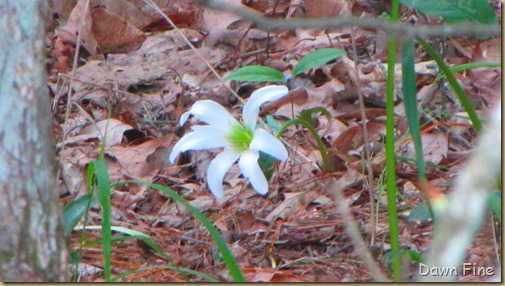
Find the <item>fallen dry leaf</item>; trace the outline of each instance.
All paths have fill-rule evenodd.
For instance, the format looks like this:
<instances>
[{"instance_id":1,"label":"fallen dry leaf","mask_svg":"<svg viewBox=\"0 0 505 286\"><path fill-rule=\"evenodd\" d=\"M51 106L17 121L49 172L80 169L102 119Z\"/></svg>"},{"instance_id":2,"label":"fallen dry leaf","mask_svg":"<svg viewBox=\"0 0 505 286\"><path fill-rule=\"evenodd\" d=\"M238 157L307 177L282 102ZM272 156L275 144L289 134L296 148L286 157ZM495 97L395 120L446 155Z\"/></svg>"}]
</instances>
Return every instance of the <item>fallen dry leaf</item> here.
<instances>
[{"instance_id":1,"label":"fallen dry leaf","mask_svg":"<svg viewBox=\"0 0 505 286\"><path fill-rule=\"evenodd\" d=\"M92 9L92 15L93 21L92 30L100 48L102 53L124 53L138 48L145 39L143 32L130 23L128 20L124 19L117 15L111 14L103 7L100 6Z\"/></svg>"},{"instance_id":2,"label":"fallen dry leaf","mask_svg":"<svg viewBox=\"0 0 505 286\"><path fill-rule=\"evenodd\" d=\"M422 134L421 136L423 148L424 161L429 162L434 164L438 164L445 158L447 158L448 150L448 139L447 134L436 132L438 133L430 133ZM406 144L405 156L412 158L416 158L415 153L414 146L412 140Z\"/></svg>"},{"instance_id":3,"label":"fallen dry leaf","mask_svg":"<svg viewBox=\"0 0 505 286\"><path fill-rule=\"evenodd\" d=\"M90 135L95 136L102 140L105 138L104 145L107 147L115 145L121 143L123 137L123 133L127 130L133 129L133 127L115 119L105 119L95 123L91 123L85 127L80 131L81 135Z\"/></svg>"},{"instance_id":4,"label":"fallen dry leaf","mask_svg":"<svg viewBox=\"0 0 505 286\"><path fill-rule=\"evenodd\" d=\"M98 44L92 32L92 27L93 23L90 5L86 5L86 0L79 0L75 7L73 9L65 26L56 30L55 36L56 38L55 45L53 51L53 56L55 60L54 66L57 71L62 73L69 70L73 59L79 33L81 38L81 45L86 48L94 58L97 54L97 50ZM81 19L83 19L82 26L81 25Z\"/></svg>"},{"instance_id":5,"label":"fallen dry leaf","mask_svg":"<svg viewBox=\"0 0 505 286\"><path fill-rule=\"evenodd\" d=\"M289 217L303 206L308 204L310 199L314 200L317 196L317 191L303 191L305 192L289 193L283 192L284 198L282 203L277 206L273 211L266 216L264 220L268 222L278 218L285 219Z\"/></svg>"}]
</instances>

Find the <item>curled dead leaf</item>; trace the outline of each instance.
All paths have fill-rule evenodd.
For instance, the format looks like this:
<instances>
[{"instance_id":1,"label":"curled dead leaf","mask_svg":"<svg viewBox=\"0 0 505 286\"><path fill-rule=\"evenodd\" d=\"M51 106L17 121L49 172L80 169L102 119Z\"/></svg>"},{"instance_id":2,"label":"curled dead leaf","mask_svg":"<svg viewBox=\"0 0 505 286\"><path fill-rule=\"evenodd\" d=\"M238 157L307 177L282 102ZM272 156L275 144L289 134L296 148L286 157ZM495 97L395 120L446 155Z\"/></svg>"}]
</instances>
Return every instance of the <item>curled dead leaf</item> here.
<instances>
[{"instance_id":1,"label":"curled dead leaf","mask_svg":"<svg viewBox=\"0 0 505 286\"><path fill-rule=\"evenodd\" d=\"M95 135L102 140L105 138L104 146L112 146L121 143L123 136L124 131L128 130L133 129L133 127L115 119L107 119L96 122L96 124L90 124L85 127L81 130L81 135L88 134Z\"/></svg>"}]
</instances>

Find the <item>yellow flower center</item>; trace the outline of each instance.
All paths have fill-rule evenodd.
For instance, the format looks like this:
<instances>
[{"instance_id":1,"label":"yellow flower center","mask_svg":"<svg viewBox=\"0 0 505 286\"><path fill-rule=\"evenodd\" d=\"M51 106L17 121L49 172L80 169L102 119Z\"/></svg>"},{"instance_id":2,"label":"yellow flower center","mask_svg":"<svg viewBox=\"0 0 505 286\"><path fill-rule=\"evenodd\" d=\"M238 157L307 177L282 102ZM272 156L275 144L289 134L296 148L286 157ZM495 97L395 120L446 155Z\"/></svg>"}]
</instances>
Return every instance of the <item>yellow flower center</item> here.
<instances>
[{"instance_id":1,"label":"yellow flower center","mask_svg":"<svg viewBox=\"0 0 505 286\"><path fill-rule=\"evenodd\" d=\"M242 124L237 124L232 127L230 133L226 137L230 145L234 150L238 152L242 152L248 149L250 144L252 141L254 133L250 127Z\"/></svg>"}]
</instances>

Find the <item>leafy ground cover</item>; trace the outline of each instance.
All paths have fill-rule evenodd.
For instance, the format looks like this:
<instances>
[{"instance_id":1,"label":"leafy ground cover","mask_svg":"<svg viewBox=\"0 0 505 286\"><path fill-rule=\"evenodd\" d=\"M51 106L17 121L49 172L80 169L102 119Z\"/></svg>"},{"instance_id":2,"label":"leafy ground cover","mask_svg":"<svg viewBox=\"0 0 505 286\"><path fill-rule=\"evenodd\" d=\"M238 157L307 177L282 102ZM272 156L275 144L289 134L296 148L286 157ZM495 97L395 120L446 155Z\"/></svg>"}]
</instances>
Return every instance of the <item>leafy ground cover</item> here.
<instances>
[{"instance_id":1,"label":"leafy ground cover","mask_svg":"<svg viewBox=\"0 0 505 286\"><path fill-rule=\"evenodd\" d=\"M79 1L76 5L68 1L54 1L50 8L54 21L51 33L50 82L59 165L59 193L65 205L88 193L87 171L89 163L97 159L102 150L111 184L126 180L140 180L165 186L174 190L209 219L227 242L247 281L282 282L372 281L371 273L363 264L352 241L344 231L345 222L332 195L323 183L333 177L344 192L345 199L365 241L374 240L371 253L383 272L392 278L388 263L390 244L385 178L385 160L387 35L383 30L357 28L280 30L267 32L229 12L213 10L190 1L154 1L176 26L176 30L154 9L144 1ZM243 66L265 65L288 75L304 56L316 50L330 47L345 51L347 55L296 75L291 96L262 106L262 117L280 125L308 109L321 106L330 116L316 112L309 117L328 151L329 169L323 169L321 155L312 134L301 126L290 126L282 137L288 147L289 159L275 166L268 194L260 197L242 176L236 165L225 177L223 200L217 201L207 188L205 177L207 167L217 152L186 152L172 166L168 159L173 146L197 121L193 119L181 128L179 118L196 100L211 99L221 104L238 118L245 99L265 83L222 80L214 72L224 78ZM191 281L208 281L210 276L222 281L232 280L227 266L205 226L179 202L145 184L121 184L111 189L111 224L146 234L167 256L155 251L142 239L117 241L112 244L112 275L123 275L119 280L141 282L184 281L184 272ZM427 179L433 196L449 192L476 139L472 123L435 63L420 45L414 49L417 95ZM396 86L395 99L397 199L401 248L423 254L429 245L433 226L428 213L421 208L424 198L419 186L414 147L408 128L403 102L401 65L395 64ZM428 40L450 65L480 117L486 119L488 109L498 104L501 92L501 39L480 39L462 36ZM288 19L354 15L366 18L376 18L390 11L389 5L372 5L365 1L281 1L243 1L243 5L272 18ZM101 239L100 230L72 231L73 250L77 250L83 237L87 243L80 251L78 281L102 281L104 264L101 246L90 242ZM501 251L501 224L489 218L476 237L465 261L480 266L499 267ZM412 24L436 24L439 18L424 15L402 6L399 20ZM406 281L418 273L418 261L410 257L402 260L402 275ZM101 225L100 206L93 204L86 218L86 225ZM368 137L364 139L358 95L358 87L364 98ZM363 152L365 141L370 142L372 183L368 179ZM370 184L375 192L375 222L371 221ZM495 2L494 11L501 23L501 6ZM482 278L467 276L462 281ZM355 57L357 61L358 83L355 71ZM77 44L80 57L74 58ZM473 63L473 68L460 68Z\"/></svg>"}]
</instances>

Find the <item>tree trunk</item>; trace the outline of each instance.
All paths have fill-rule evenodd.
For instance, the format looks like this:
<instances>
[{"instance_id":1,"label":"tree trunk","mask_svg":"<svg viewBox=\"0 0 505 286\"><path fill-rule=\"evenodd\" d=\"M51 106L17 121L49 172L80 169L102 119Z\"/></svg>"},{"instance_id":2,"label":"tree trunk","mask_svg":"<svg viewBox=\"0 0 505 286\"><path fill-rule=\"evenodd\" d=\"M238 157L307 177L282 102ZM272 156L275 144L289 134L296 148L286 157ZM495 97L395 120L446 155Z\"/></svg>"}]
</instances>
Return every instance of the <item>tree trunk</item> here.
<instances>
[{"instance_id":1,"label":"tree trunk","mask_svg":"<svg viewBox=\"0 0 505 286\"><path fill-rule=\"evenodd\" d=\"M50 109L45 67L45 18L44 14L47 10L47 3L43 0L2 1L0 3L0 173L0 281L62 281L66 280L68 270L66 262L67 258L66 240L63 234L60 205L56 188L55 159Z\"/></svg>"}]
</instances>

